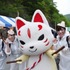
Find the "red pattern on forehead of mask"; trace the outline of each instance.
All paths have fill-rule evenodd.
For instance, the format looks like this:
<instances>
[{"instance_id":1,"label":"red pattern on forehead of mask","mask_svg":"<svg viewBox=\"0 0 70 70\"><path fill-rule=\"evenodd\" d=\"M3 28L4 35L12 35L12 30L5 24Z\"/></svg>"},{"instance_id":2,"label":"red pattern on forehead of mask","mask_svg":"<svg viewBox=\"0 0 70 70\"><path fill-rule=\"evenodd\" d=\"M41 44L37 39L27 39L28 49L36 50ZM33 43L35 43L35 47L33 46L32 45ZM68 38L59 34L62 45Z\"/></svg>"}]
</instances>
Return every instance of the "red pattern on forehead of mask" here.
<instances>
[{"instance_id":1,"label":"red pattern on forehead of mask","mask_svg":"<svg viewBox=\"0 0 70 70\"><path fill-rule=\"evenodd\" d=\"M31 38L31 33L29 28L28 27L27 33L29 38Z\"/></svg>"},{"instance_id":2,"label":"red pattern on forehead of mask","mask_svg":"<svg viewBox=\"0 0 70 70\"><path fill-rule=\"evenodd\" d=\"M42 28L42 25L38 25L39 30L43 29Z\"/></svg>"}]
</instances>

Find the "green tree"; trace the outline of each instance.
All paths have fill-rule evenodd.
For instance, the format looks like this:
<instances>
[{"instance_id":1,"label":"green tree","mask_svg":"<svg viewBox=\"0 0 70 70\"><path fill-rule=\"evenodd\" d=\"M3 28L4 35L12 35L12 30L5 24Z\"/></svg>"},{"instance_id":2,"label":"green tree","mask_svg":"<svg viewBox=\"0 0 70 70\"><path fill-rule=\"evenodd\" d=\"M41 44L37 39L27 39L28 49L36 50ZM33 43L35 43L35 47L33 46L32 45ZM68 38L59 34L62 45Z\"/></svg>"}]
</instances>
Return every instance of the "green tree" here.
<instances>
[{"instance_id":1,"label":"green tree","mask_svg":"<svg viewBox=\"0 0 70 70\"><path fill-rule=\"evenodd\" d=\"M65 21L67 26L69 25L69 23L67 19L61 14L59 14L59 12L56 8L56 6L54 2L53 4L53 0L1 0L0 3L0 15L11 16L9 17L14 17L18 16L17 12L19 12L19 16L22 17L27 20L31 20L33 14L36 9L40 9L44 14L46 17L48 21L51 25L52 26L54 27L56 22L56 24L62 21Z\"/></svg>"}]
</instances>

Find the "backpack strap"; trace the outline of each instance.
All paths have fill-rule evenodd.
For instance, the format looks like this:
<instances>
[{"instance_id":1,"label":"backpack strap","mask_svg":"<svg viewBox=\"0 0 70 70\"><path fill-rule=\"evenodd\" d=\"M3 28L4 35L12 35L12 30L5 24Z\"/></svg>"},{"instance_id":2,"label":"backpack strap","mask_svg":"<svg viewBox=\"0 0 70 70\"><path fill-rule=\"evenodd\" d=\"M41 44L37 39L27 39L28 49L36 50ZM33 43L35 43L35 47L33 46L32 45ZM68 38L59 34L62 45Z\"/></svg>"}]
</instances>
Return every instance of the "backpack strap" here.
<instances>
[{"instance_id":1,"label":"backpack strap","mask_svg":"<svg viewBox=\"0 0 70 70\"><path fill-rule=\"evenodd\" d=\"M70 48L69 39L68 41L69 36L67 36L66 39L68 46L68 48Z\"/></svg>"},{"instance_id":2,"label":"backpack strap","mask_svg":"<svg viewBox=\"0 0 70 70\"><path fill-rule=\"evenodd\" d=\"M2 40L2 51L4 47L4 42Z\"/></svg>"}]
</instances>

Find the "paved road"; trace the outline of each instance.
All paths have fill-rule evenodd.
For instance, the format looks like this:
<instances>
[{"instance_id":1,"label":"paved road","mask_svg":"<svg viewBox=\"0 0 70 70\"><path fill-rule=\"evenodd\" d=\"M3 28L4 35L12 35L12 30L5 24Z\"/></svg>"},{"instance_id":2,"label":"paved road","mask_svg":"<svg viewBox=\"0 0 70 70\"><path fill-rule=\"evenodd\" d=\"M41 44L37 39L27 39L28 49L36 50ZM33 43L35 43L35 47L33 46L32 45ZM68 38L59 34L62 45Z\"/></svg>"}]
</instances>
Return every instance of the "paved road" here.
<instances>
[{"instance_id":1,"label":"paved road","mask_svg":"<svg viewBox=\"0 0 70 70\"><path fill-rule=\"evenodd\" d=\"M6 64L6 69L4 70L10 70L10 64ZM10 57L8 57L6 61L6 62L10 60Z\"/></svg>"}]
</instances>

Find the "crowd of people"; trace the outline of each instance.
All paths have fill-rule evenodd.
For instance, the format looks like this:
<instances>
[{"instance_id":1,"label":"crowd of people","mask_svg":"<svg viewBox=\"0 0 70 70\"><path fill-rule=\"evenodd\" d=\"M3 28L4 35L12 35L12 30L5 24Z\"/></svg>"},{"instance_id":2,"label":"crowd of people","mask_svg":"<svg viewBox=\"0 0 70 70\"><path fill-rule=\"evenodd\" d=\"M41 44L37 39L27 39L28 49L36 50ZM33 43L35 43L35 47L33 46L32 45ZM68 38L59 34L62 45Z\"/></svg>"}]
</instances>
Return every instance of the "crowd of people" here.
<instances>
[{"instance_id":1,"label":"crowd of people","mask_svg":"<svg viewBox=\"0 0 70 70\"><path fill-rule=\"evenodd\" d=\"M56 33L53 34L55 38L53 41L53 49L57 50L61 47L64 46L65 48L58 53L59 57L57 55L56 60L56 62L58 70L69 70L70 66L70 35L68 31L67 31L65 26L65 22L62 21L61 23L57 24L56 29ZM19 43L16 33L14 29L9 29L5 28L1 30L0 31L0 70L5 70L5 67L6 61L5 61L8 56L10 56L10 61L14 60L18 57L22 55L22 52L19 47ZM8 70L21 70L21 69L25 70L26 69L25 66L26 68L26 63L21 64L11 63L10 65L10 69Z\"/></svg>"},{"instance_id":2,"label":"crowd of people","mask_svg":"<svg viewBox=\"0 0 70 70\"><path fill-rule=\"evenodd\" d=\"M8 56L10 56L10 60L9 61L15 60L16 58L22 55L22 53L19 47L19 42L15 33L13 29L8 29L7 31L6 27L4 31L2 30L0 33L0 70L5 70L5 65L6 67L5 63L6 65L6 60ZM25 63L21 64L13 63L10 64L10 69L8 70L20 70L25 68ZM5 31L5 33L3 32ZM3 33L4 33L4 34L3 35Z\"/></svg>"}]
</instances>

